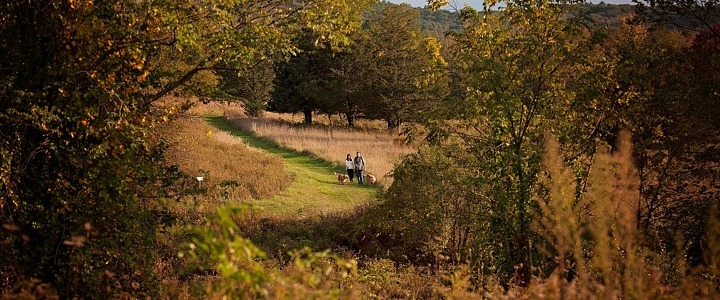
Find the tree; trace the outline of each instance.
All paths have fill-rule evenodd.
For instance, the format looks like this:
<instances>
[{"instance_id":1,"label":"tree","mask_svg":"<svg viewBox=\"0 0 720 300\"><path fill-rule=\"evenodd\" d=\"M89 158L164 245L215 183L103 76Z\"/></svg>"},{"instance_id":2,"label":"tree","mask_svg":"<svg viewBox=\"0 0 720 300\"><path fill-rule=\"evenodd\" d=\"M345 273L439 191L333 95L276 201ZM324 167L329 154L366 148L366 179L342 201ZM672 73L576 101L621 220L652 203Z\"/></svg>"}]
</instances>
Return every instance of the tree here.
<instances>
[{"instance_id":1,"label":"tree","mask_svg":"<svg viewBox=\"0 0 720 300\"><path fill-rule=\"evenodd\" d=\"M637 226L646 235L646 244L672 252L682 248L691 264L702 262L702 243L709 214L708 209L720 201L720 191L716 188L720 182L717 177L718 147L717 137L720 133L720 121L718 117L717 74L720 64L716 52L718 40L709 30L693 38L685 36L681 32L639 24L627 24L616 29L606 43L618 57L618 66L615 74L618 84L612 93L632 95L629 102L617 102L618 109L614 126L629 129L635 141L634 158L638 169L640 197L636 212ZM684 240L679 245L677 236L683 236ZM706 52L708 46L714 50Z\"/></svg>"},{"instance_id":2,"label":"tree","mask_svg":"<svg viewBox=\"0 0 720 300\"><path fill-rule=\"evenodd\" d=\"M654 246L664 249L683 249L692 264L701 262L705 254L702 242L709 216L708 209L720 203L720 191L716 188L720 182L717 176L718 142L716 138L720 132L720 121L717 103L720 99L717 86L720 63L717 49L720 44L720 2L716 0L703 1L689 0L663 0L655 1L635 0L637 15L633 34L634 40L617 38L624 41L617 47L624 51L627 67L624 79L633 84L626 84L624 89L639 94L638 109L643 109L642 114L637 111L627 118L627 126L634 129L638 138L635 151L641 176L642 202L637 211L638 225L647 233L652 232ZM647 69L651 75L632 78L640 71L636 68ZM675 236L684 236L684 242L678 245ZM682 29L681 33L669 31L665 28ZM654 47L656 51L644 50L644 46Z\"/></svg>"},{"instance_id":3,"label":"tree","mask_svg":"<svg viewBox=\"0 0 720 300\"><path fill-rule=\"evenodd\" d=\"M231 98L239 99L246 113L250 116L257 117L261 116L266 107L272 92L275 75L273 63L269 60L262 60L247 70L238 72L233 70L218 71L222 78L222 91Z\"/></svg>"},{"instance_id":4,"label":"tree","mask_svg":"<svg viewBox=\"0 0 720 300\"><path fill-rule=\"evenodd\" d=\"M453 84L455 91L425 124L431 131L428 135L435 153L456 163L444 163L451 168L463 167L456 171L469 177L461 181L450 175L448 180L462 182L467 193L447 192L446 182L432 183L438 190L425 191L427 201L437 202L436 207L444 207L441 228L458 228L462 230L439 231L438 240L446 242L443 254L459 261L470 261L479 271L492 273L506 280L515 276L523 284L529 283L531 272L536 266L548 271L552 270L552 254L544 256L535 248L544 243L531 226L538 210L537 190L544 136L547 131L561 136L566 160L575 166L578 177L587 171L587 161L591 159L598 138L595 132L603 132L598 124L604 124L602 111L608 105L589 91L603 91L611 82L608 73L613 63L597 46L597 41L585 27L582 16L573 16L567 3L550 1L510 1L502 12L481 14L469 8L462 11L466 31L455 36L453 65L461 82ZM389 208L395 201L409 202L407 188L393 185L387 194L397 196L386 200ZM418 216L393 210L393 222L417 220ZM399 176L412 176L412 163L406 162L400 167L404 172ZM431 160L420 153L418 160ZM404 178L396 178L394 182L405 182Z\"/></svg>"},{"instance_id":5,"label":"tree","mask_svg":"<svg viewBox=\"0 0 720 300\"><path fill-rule=\"evenodd\" d=\"M501 246L498 264L509 275L514 264L520 265L520 280L528 284L533 263L533 245L541 242L530 228L537 203L535 195L543 146L543 136L546 131L556 132L566 139L573 135L572 143L587 143L591 141L576 138L592 133L594 122L575 123L573 106L580 106L588 100L578 95L575 90L598 66L592 65L596 54L588 31L584 31L580 18L568 17L568 7L547 1L508 3L506 10L494 15L481 16L467 9L465 15L471 23L465 35L458 38L459 47L465 55L468 77L466 98L449 106L461 113L450 120L459 121L459 126L448 126L452 134L462 138L477 158L473 167L478 170L479 182L486 194L489 218L494 229L488 243ZM572 134L569 127L581 129L585 134ZM593 82L594 87L603 87L608 82Z\"/></svg>"},{"instance_id":6,"label":"tree","mask_svg":"<svg viewBox=\"0 0 720 300\"><path fill-rule=\"evenodd\" d=\"M288 61L279 63L274 84L274 89L271 100L268 105L268 109L277 112L292 113L303 112L305 124L312 124L312 114L317 111L328 108L330 95L327 91L331 64L334 51L327 45L315 43L317 37L309 31L298 39L301 53L291 57Z\"/></svg>"},{"instance_id":7,"label":"tree","mask_svg":"<svg viewBox=\"0 0 720 300\"><path fill-rule=\"evenodd\" d=\"M434 38L423 38L419 27L419 12L407 5L387 5L380 11L369 17L366 25L370 46L365 48L374 58L371 65L365 69L368 94L371 96L364 107L364 115L369 118L385 120L390 130L397 128L404 121L414 120L417 115L428 112L432 102L442 97L446 83L444 79L445 62L440 54L440 46Z\"/></svg>"},{"instance_id":8,"label":"tree","mask_svg":"<svg viewBox=\"0 0 720 300\"><path fill-rule=\"evenodd\" d=\"M369 46L368 37L365 31L360 30L355 33L353 37L353 41L349 48L340 53L336 54L331 65L329 77L328 93L334 96L334 105L328 108L333 112L344 114L349 127L354 127L356 118L362 116L362 110L367 104L367 99L371 98L373 94L367 87L370 80L373 66L373 59Z\"/></svg>"},{"instance_id":9,"label":"tree","mask_svg":"<svg viewBox=\"0 0 720 300\"><path fill-rule=\"evenodd\" d=\"M287 1L85 1L39 1L4 2L0 7L0 52L4 54L0 70L0 221L3 225L0 264L2 290L35 278L53 285L62 297L106 298L113 293L129 293L142 297L152 297L154 292L152 245L156 223L150 203L163 196L172 178L163 169L163 140L156 135L155 127L177 111L178 107L163 108L156 104L159 99L184 87L192 89L214 82L197 78L219 68L244 69L267 56L292 54L297 48L291 42L301 28L312 28L324 43L337 46L348 42L345 34L359 24L355 1L331 0L308 1L288 6Z\"/></svg>"},{"instance_id":10,"label":"tree","mask_svg":"<svg viewBox=\"0 0 720 300\"><path fill-rule=\"evenodd\" d=\"M440 45L432 38L421 38L418 11L406 5L379 5L377 10L371 12L364 30L353 33L348 47L334 48L315 42L315 37L311 32L298 41L302 46L302 52L279 66L274 96L269 105L270 109L281 112L304 112L306 124L312 122L312 111L345 115L349 126L353 127L355 118L360 117L386 120L390 129L397 128L403 121L417 119L419 115L428 113L430 107L444 92L444 71L445 63L440 54Z\"/></svg>"},{"instance_id":11,"label":"tree","mask_svg":"<svg viewBox=\"0 0 720 300\"><path fill-rule=\"evenodd\" d=\"M269 110L280 112L289 112L293 113L300 112L304 113L304 124L312 124L312 112L317 111L329 111L333 105L331 97L328 93L328 76L331 72L329 68L333 56L348 46L351 42L349 32L343 36L343 44L323 42L329 36L326 31L319 31L313 26L302 28L302 34L298 35L294 40L300 49L288 61L278 64L276 72L275 88L268 106ZM343 2L345 9L354 13L351 20L358 23L350 23L358 28L361 17L360 13L370 6L375 1L369 0L351 1Z\"/></svg>"}]
</instances>

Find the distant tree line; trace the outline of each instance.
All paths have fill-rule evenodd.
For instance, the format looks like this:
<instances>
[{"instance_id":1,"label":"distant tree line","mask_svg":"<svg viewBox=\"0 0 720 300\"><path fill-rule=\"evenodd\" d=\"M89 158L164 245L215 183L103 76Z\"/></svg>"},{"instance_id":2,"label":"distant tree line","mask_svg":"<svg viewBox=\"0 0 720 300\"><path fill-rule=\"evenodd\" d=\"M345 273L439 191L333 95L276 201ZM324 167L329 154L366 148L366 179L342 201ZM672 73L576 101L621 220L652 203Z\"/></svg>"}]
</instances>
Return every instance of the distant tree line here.
<instances>
[{"instance_id":1,"label":"distant tree line","mask_svg":"<svg viewBox=\"0 0 720 300\"><path fill-rule=\"evenodd\" d=\"M272 62L262 64L244 74L223 73L223 87L227 94L234 95L243 102L250 115L257 115L263 110L291 113L303 113L305 122L311 124L314 113L343 116L348 126L353 127L357 118L384 120L390 130L397 128L404 122L416 121L429 111L434 102L441 98L446 89L445 62L441 54L441 47L436 39L425 34L421 31L419 10L406 5L383 5L366 14L361 29L353 33L348 47L337 49L319 41L320 37L307 30L293 41L299 46L297 55L287 60L272 61L275 72L270 75L268 67ZM245 79L238 81L245 74Z\"/></svg>"}]
</instances>

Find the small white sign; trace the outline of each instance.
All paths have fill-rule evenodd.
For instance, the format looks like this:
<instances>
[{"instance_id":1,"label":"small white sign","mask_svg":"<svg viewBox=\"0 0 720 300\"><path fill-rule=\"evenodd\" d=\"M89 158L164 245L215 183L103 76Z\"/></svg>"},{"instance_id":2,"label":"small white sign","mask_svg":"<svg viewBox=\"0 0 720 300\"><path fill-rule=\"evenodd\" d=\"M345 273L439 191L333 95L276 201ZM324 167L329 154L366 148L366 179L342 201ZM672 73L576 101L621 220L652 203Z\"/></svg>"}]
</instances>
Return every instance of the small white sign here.
<instances>
[{"instance_id":1,"label":"small white sign","mask_svg":"<svg viewBox=\"0 0 720 300\"><path fill-rule=\"evenodd\" d=\"M203 177L197 177L195 178L199 181L203 181Z\"/></svg>"}]
</instances>

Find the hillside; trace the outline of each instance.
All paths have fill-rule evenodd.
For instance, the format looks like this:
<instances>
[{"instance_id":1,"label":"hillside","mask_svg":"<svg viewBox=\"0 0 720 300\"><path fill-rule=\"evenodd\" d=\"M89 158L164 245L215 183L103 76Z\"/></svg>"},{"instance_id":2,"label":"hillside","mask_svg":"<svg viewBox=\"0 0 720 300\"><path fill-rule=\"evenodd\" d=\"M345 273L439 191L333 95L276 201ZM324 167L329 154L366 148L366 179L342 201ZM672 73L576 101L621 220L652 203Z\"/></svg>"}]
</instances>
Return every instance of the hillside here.
<instances>
[{"instance_id":1,"label":"hillside","mask_svg":"<svg viewBox=\"0 0 720 300\"><path fill-rule=\"evenodd\" d=\"M441 37L450 31L459 32L463 30L461 22L457 13L446 10L440 10L433 12L427 9L418 7L421 16L420 25L423 32L428 35L436 37ZM603 26L616 24L618 17L634 12L634 5L626 4L608 4L601 2L598 4L583 4L581 10L589 15L592 20ZM385 3L381 5L393 5L395 4Z\"/></svg>"}]
</instances>

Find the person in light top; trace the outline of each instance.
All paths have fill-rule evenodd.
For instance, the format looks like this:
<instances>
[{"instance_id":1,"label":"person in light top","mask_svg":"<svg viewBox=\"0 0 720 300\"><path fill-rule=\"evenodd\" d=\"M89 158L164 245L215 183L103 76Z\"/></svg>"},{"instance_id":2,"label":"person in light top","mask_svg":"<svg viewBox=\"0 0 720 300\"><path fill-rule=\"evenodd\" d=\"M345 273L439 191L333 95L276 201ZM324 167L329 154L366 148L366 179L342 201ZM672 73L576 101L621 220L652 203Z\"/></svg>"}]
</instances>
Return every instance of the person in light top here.
<instances>
[{"instance_id":1,"label":"person in light top","mask_svg":"<svg viewBox=\"0 0 720 300\"><path fill-rule=\"evenodd\" d=\"M345 160L347 173L348 174L350 182L353 182L354 174L354 163L351 157L351 155L349 152L346 157L346 162Z\"/></svg>"}]
</instances>

